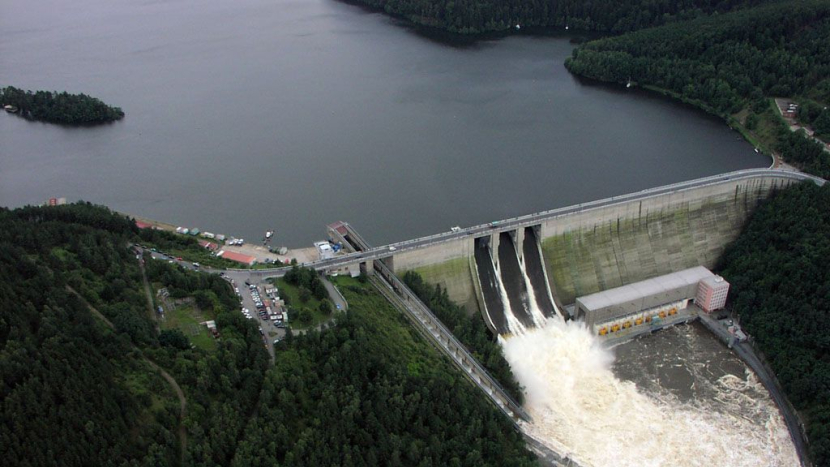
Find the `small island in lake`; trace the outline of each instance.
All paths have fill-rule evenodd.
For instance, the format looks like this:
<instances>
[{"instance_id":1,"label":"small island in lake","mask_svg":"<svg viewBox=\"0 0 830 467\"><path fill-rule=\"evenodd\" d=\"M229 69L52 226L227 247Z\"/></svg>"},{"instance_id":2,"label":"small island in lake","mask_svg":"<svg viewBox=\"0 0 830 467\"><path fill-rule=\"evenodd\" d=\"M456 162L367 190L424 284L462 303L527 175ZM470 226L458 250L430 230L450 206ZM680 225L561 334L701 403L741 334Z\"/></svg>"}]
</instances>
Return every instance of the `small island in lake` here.
<instances>
[{"instance_id":1,"label":"small island in lake","mask_svg":"<svg viewBox=\"0 0 830 467\"><path fill-rule=\"evenodd\" d=\"M48 122L74 125L81 124L92 124L105 123L119 120L125 116L121 108L108 106L98 99L84 94L70 94L66 92L28 91L9 86L0 89L0 102L7 112L16 113L27 119Z\"/></svg>"}]
</instances>

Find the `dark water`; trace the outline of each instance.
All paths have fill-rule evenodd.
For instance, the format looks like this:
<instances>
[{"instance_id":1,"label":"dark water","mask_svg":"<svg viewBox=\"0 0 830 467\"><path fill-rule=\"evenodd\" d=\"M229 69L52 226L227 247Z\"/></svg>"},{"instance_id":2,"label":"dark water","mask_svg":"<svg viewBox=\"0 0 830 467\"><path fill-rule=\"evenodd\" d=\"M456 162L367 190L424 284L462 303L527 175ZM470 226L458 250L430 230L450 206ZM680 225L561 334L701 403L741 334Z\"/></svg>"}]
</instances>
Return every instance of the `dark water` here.
<instances>
[{"instance_id":1,"label":"dark water","mask_svg":"<svg viewBox=\"0 0 830 467\"><path fill-rule=\"evenodd\" d=\"M482 241L485 239L475 239L475 251L474 255L483 297L485 303L486 311L497 333L502 334L510 331L504 311L505 303L503 302L498 283L497 273L494 268L489 246Z\"/></svg>"},{"instance_id":2,"label":"dark water","mask_svg":"<svg viewBox=\"0 0 830 467\"><path fill-rule=\"evenodd\" d=\"M77 0L0 0L0 83L24 88L85 92L126 110L126 120L104 127L76 129L30 122L0 114L0 205L17 206L60 196L106 204L119 210L218 233L259 239L266 229L276 228L275 243L300 247L324 236L326 223L341 219L352 222L369 241L377 244L581 202L731 170L769 165L721 122L665 100L622 89L580 84L562 65L573 47L566 39L517 37L456 47L423 38L382 15L331 0Z\"/></svg>"},{"instance_id":3,"label":"dark water","mask_svg":"<svg viewBox=\"0 0 830 467\"><path fill-rule=\"evenodd\" d=\"M680 325L618 345L614 349L616 358L613 370L619 378L631 381L645 392L668 394L682 402L699 401L724 402L720 396L724 389L718 382L722 379L734 377L740 380L746 380L748 370L745 364L702 325L695 322L688 325ZM766 392L759 383L754 388L756 396L762 394L768 399Z\"/></svg>"}]
</instances>

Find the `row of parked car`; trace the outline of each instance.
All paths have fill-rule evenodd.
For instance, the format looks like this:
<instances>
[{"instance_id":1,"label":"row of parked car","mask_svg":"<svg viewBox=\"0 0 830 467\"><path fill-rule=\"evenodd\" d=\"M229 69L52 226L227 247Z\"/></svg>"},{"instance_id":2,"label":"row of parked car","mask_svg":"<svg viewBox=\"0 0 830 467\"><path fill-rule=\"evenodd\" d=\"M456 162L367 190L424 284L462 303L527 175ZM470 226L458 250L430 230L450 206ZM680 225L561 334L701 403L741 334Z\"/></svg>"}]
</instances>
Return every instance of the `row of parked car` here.
<instances>
[{"instance_id":1,"label":"row of parked car","mask_svg":"<svg viewBox=\"0 0 830 467\"><path fill-rule=\"evenodd\" d=\"M278 310L272 309L272 303L267 299L263 299L257 286L253 284L248 284L251 294L251 295L261 319L266 321L271 320L275 321L275 326L280 327L284 327L287 316ZM274 304L275 308L278 305Z\"/></svg>"}]
</instances>

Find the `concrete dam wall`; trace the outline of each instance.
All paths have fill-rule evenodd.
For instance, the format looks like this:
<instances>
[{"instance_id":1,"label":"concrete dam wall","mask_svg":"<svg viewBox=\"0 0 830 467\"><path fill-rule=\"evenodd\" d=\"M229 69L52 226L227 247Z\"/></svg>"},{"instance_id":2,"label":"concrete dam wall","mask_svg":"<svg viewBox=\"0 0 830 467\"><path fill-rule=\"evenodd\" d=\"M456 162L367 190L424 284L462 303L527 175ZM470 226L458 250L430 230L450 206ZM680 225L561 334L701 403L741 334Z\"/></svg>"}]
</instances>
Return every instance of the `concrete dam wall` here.
<instances>
[{"instance_id":1,"label":"concrete dam wall","mask_svg":"<svg viewBox=\"0 0 830 467\"><path fill-rule=\"evenodd\" d=\"M455 303L465 307L468 311L477 312L484 307L479 306L479 288L475 270L473 256L475 247L473 238L465 238L414 251L404 252L395 255L391 263L392 270L399 276L410 270L419 273L427 283L440 285L443 289L447 290L449 298Z\"/></svg>"},{"instance_id":2,"label":"concrete dam wall","mask_svg":"<svg viewBox=\"0 0 830 467\"><path fill-rule=\"evenodd\" d=\"M744 224L760 201L766 198L776 189L791 184L790 180L757 178L678 192L585 212L563 218L553 219L542 224L542 247L547 269L555 295L562 304L571 304L580 296L700 265L712 268L727 245L739 235Z\"/></svg>"},{"instance_id":3,"label":"concrete dam wall","mask_svg":"<svg viewBox=\"0 0 830 467\"><path fill-rule=\"evenodd\" d=\"M524 239L524 228L532 227L538 234L546 274L550 291L559 306L572 304L577 297L699 265L713 267L726 245L738 236L744 224L759 202L776 190L801 181L795 174L768 170L752 170L647 190L642 192L497 222L470 229L467 234L443 241L438 233L435 243L413 250L394 254L391 266L397 275L409 270L418 271L428 283L441 285L455 302L475 313L486 310L475 259L476 241L489 238L490 252L498 252L500 233L510 231L514 239ZM517 243L515 249L522 253L524 245ZM493 257L498 263L498 253L493 253ZM503 321L502 317L490 321Z\"/></svg>"}]
</instances>

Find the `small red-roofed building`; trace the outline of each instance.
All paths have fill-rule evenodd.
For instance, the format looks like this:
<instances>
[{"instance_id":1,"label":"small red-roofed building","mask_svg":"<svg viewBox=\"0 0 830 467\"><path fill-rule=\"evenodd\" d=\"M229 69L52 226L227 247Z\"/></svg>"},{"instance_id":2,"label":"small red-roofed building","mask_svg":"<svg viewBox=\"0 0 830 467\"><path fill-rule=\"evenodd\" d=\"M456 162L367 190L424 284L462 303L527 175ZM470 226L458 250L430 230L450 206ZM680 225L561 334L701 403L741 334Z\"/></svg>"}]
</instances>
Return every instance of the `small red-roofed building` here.
<instances>
[{"instance_id":1,"label":"small red-roofed building","mask_svg":"<svg viewBox=\"0 0 830 467\"><path fill-rule=\"evenodd\" d=\"M256 263L256 258L252 256L242 254L224 250L218 253L217 256L233 261L237 262L251 266Z\"/></svg>"}]
</instances>

